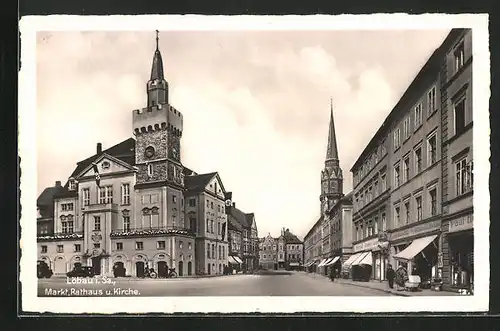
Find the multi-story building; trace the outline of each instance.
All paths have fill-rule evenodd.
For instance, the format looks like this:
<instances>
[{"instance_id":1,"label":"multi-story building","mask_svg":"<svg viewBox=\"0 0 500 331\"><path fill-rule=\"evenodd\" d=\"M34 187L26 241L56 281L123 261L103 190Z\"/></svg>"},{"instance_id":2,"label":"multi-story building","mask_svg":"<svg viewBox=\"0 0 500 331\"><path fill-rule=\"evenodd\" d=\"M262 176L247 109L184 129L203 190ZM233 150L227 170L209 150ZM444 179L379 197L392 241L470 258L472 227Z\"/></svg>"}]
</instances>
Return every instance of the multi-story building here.
<instances>
[{"instance_id":1,"label":"multi-story building","mask_svg":"<svg viewBox=\"0 0 500 331\"><path fill-rule=\"evenodd\" d=\"M258 267L259 255L258 245L259 243L258 232L254 213L245 213L237 208L234 202L226 208L230 218L234 221L239 223L242 227L242 249L239 257L236 261L242 260L241 269L246 272L254 270Z\"/></svg>"},{"instance_id":2,"label":"multi-story building","mask_svg":"<svg viewBox=\"0 0 500 331\"><path fill-rule=\"evenodd\" d=\"M307 234L304 239L305 251L305 265L309 271L327 273L328 268L335 258L333 250L332 234L333 224L331 214L343 196L343 180L342 169L340 169L333 114L333 108L331 104L331 112L325 162L325 166L321 173L320 217ZM342 231L336 232L335 239L335 243L344 242L338 237L342 237ZM343 227L338 228L343 230Z\"/></svg>"},{"instance_id":3,"label":"multi-story building","mask_svg":"<svg viewBox=\"0 0 500 331\"><path fill-rule=\"evenodd\" d=\"M304 260L304 245L302 241L295 235L289 231L289 229L283 230L283 235L285 246L285 265L286 269L299 269L303 266Z\"/></svg>"},{"instance_id":4,"label":"multi-story building","mask_svg":"<svg viewBox=\"0 0 500 331\"><path fill-rule=\"evenodd\" d=\"M224 267L228 265L228 238L227 215L225 211L225 197L226 193L222 182L217 172L207 174L186 176L184 180L186 190L184 194L186 203L186 215L189 221L190 228L196 235L196 247L195 252L197 265L196 274L220 274L224 272Z\"/></svg>"},{"instance_id":5,"label":"multi-story building","mask_svg":"<svg viewBox=\"0 0 500 331\"><path fill-rule=\"evenodd\" d=\"M330 219L330 231L331 235L330 240L330 255L332 258L324 263L325 267L333 268L338 271L340 271L343 263L349 259L352 255L353 236L352 225L353 214L352 197L352 192L340 198L338 203L333 206L328 212L328 216Z\"/></svg>"},{"instance_id":6,"label":"multi-story building","mask_svg":"<svg viewBox=\"0 0 500 331\"><path fill-rule=\"evenodd\" d=\"M354 238L353 249L355 253L348 264L372 266L372 278L383 280L387 264L391 263L395 267L402 265L410 272L419 274L423 282L444 278L445 285L451 278L451 268L442 270L444 265L449 266L448 257L447 236L442 233L449 231L471 234L472 217L472 154L471 61L471 42L469 30L454 29L430 57L376 133L353 166L354 207L353 224ZM443 214L454 215L458 218L464 217L455 231L443 218ZM466 241L471 252L472 235L468 239L458 240L460 245ZM472 263L466 262L469 271Z\"/></svg>"},{"instance_id":7,"label":"multi-story building","mask_svg":"<svg viewBox=\"0 0 500 331\"><path fill-rule=\"evenodd\" d=\"M228 225L229 247L229 252L228 261L232 268L238 272L241 271L242 266L243 262L242 258L243 256L243 227L241 223L237 221L233 214L230 212L228 212ZM228 192L230 196L232 192Z\"/></svg>"},{"instance_id":8,"label":"multi-story building","mask_svg":"<svg viewBox=\"0 0 500 331\"><path fill-rule=\"evenodd\" d=\"M443 221L441 229L443 233L442 244L442 254L443 266L442 277L445 289L473 289L474 264L473 227L473 149L472 66L472 31L468 29L453 30L446 45L441 75L441 93L442 159L442 188L441 192L443 211Z\"/></svg>"},{"instance_id":9,"label":"multi-story building","mask_svg":"<svg viewBox=\"0 0 500 331\"><path fill-rule=\"evenodd\" d=\"M56 274L64 274L77 265L92 266L95 274L112 275L116 267L124 268L126 275L143 277L146 268L154 268L160 277L166 276L170 268L174 268L180 276L202 273L221 274L228 262L227 206L225 207L225 190L217 173L199 175L182 164L180 149L183 126L182 114L169 103L168 84L164 77L163 64L157 38L150 79L147 83L147 107L132 112L133 132L135 136L105 150L99 142L95 154L79 162L64 187L58 182L55 187L47 188L38 199L38 258L46 261ZM249 244L257 239L257 231L254 214L248 214L243 217Z\"/></svg>"},{"instance_id":10,"label":"multi-story building","mask_svg":"<svg viewBox=\"0 0 500 331\"><path fill-rule=\"evenodd\" d=\"M259 239L259 266L264 269L268 269L273 270L278 268L277 256L278 252L278 241L269 234L265 237Z\"/></svg>"}]
</instances>

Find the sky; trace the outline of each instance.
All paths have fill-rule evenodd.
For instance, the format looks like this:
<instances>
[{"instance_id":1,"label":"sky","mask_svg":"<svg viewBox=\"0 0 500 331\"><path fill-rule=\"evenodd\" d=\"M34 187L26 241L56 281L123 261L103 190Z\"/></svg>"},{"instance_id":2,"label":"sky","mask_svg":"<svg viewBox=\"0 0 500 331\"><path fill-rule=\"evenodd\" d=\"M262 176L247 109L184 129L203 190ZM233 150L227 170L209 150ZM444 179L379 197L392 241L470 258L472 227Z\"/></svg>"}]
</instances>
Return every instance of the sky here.
<instances>
[{"instance_id":1,"label":"sky","mask_svg":"<svg viewBox=\"0 0 500 331\"><path fill-rule=\"evenodd\" d=\"M302 239L320 215L320 174L325 161L331 98L333 109L340 162L344 175L343 191L346 195L352 188L351 167L425 62L448 34L449 30L354 30L330 31L161 31L159 35L165 74L170 90L170 103L184 114L184 128L181 146L182 164L199 173L218 171L226 191L233 191L233 200L241 211L255 213L259 236L279 236L281 228L288 228ZM98 141L106 149L132 136L132 110L146 107L146 83L149 78L155 43L155 31L125 32L57 32L37 33L37 194L60 179L64 185L77 162L94 154Z\"/></svg>"}]
</instances>

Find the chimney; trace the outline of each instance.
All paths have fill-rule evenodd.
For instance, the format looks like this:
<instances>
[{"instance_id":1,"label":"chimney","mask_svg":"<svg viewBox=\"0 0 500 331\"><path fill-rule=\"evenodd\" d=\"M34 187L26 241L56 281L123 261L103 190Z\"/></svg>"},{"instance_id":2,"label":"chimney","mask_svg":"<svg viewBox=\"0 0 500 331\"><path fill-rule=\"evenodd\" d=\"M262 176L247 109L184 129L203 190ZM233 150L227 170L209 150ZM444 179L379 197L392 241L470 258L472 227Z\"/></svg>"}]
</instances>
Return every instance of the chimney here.
<instances>
[{"instance_id":1,"label":"chimney","mask_svg":"<svg viewBox=\"0 0 500 331\"><path fill-rule=\"evenodd\" d=\"M97 143L97 148L96 152L97 154L101 154L102 152L102 145L101 143Z\"/></svg>"},{"instance_id":2,"label":"chimney","mask_svg":"<svg viewBox=\"0 0 500 331\"><path fill-rule=\"evenodd\" d=\"M61 187L61 181L56 181L55 184L56 187Z\"/></svg>"}]
</instances>

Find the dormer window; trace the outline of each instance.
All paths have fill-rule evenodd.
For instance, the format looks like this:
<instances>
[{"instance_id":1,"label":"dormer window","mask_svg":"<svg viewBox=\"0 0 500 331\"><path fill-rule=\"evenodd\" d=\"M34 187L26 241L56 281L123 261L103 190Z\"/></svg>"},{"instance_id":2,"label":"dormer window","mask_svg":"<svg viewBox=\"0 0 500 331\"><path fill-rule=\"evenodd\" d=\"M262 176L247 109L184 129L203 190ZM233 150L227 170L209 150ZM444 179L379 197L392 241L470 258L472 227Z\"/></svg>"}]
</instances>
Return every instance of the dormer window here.
<instances>
[{"instance_id":1,"label":"dormer window","mask_svg":"<svg viewBox=\"0 0 500 331\"><path fill-rule=\"evenodd\" d=\"M68 185L69 190L75 190L76 186L76 182L74 178L70 178Z\"/></svg>"}]
</instances>

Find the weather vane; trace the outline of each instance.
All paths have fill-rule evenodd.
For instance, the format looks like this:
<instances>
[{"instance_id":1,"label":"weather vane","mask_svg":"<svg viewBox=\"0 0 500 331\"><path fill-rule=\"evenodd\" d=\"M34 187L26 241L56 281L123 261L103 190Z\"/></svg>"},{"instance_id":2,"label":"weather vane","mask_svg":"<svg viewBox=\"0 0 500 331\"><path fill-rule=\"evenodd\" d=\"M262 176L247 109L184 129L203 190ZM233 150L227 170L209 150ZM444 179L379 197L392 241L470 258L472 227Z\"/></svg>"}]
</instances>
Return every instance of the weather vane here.
<instances>
[{"instance_id":1,"label":"weather vane","mask_svg":"<svg viewBox=\"0 0 500 331\"><path fill-rule=\"evenodd\" d=\"M159 32L160 31L156 30L156 47L158 50L159 42Z\"/></svg>"}]
</instances>

